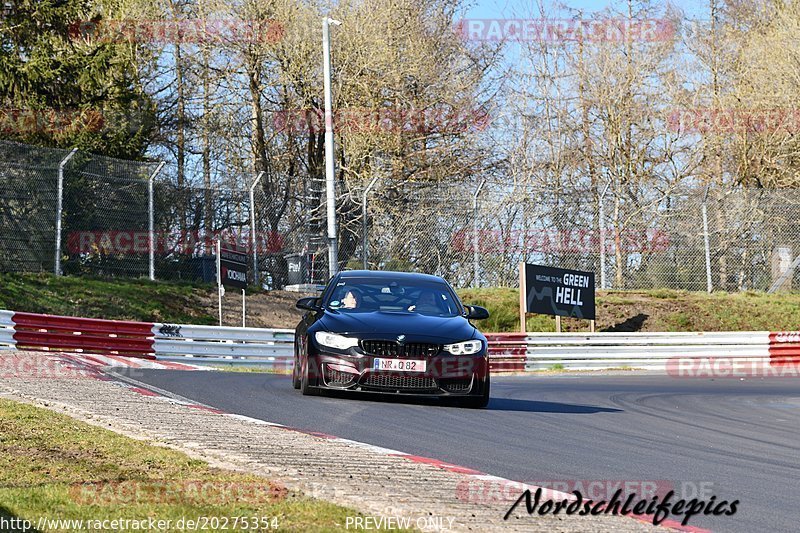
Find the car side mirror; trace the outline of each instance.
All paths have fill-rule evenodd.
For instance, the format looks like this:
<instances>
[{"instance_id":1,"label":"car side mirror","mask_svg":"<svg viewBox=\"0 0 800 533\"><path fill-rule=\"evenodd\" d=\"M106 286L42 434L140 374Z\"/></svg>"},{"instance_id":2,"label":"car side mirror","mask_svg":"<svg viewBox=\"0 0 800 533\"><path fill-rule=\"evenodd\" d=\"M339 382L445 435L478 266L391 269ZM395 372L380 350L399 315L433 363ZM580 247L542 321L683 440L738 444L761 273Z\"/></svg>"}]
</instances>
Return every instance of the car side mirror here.
<instances>
[{"instance_id":1,"label":"car side mirror","mask_svg":"<svg viewBox=\"0 0 800 533\"><path fill-rule=\"evenodd\" d=\"M466 308L467 309L466 318L476 320L488 319L490 315L488 310L483 307L472 305L467 305Z\"/></svg>"},{"instance_id":2,"label":"car side mirror","mask_svg":"<svg viewBox=\"0 0 800 533\"><path fill-rule=\"evenodd\" d=\"M317 312L321 310L321 303L319 298L315 297L306 297L298 300L296 304L296 308L303 310Z\"/></svg>"}]
</instances>

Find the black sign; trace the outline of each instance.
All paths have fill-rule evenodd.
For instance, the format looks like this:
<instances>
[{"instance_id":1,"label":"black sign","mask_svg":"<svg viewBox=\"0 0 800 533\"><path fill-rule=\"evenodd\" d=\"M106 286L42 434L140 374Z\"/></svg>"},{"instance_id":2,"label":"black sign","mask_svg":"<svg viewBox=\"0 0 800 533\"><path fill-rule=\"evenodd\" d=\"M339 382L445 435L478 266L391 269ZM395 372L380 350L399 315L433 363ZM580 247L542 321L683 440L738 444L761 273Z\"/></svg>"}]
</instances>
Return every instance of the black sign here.
<instances>
[{"instance_id":1,"label":"black sign","mask_svg":"<svg viewBox=\"0 0 800 533\"><path fill-rule=\"evenodd\" d=\"M571 317L594 320L596 315L595 306L595 276L593 272L586 272L525 264L526 312L558 316Z\"/></svg>"},{"instance_id":2,"label":"black sign","mask_svg":"<svg viewBox=\"0 0 800 533\"><path fill-rule=\"evenodd\" d=\"M221 280L223 285L243 289L247 287L247 278L248 270L246 253L221 247L220 252Z\"/></svg>"}]
</instances>

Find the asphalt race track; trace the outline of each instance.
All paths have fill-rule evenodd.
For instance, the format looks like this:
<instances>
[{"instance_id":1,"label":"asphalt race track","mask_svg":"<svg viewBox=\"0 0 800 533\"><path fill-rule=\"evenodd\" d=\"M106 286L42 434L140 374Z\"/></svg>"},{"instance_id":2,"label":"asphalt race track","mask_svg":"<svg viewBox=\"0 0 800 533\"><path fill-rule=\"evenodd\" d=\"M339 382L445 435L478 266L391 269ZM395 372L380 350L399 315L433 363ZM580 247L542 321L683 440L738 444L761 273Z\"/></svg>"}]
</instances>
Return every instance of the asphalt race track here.
<instances>
[{"instance_id":1,"label":"asphalt race track","mask_svg":"<svg viewBox=\"0 0 800 533\"><path fill-rule=\"evenodd\" d=\"M593 481L669 482L690 499L696 489L707 501L713 493L720 500L740 500L738 513L731 517L694 516L689 524L718 531L797 531L800 512L800 383L790 378L756 379L681 379L643 374L579 376L493 376L492 400L487 410L471 410L439 405L435 402L386 400L373 397L304 397L291 387L290 377L256 373L135 370L138 380L222 410L434 458L514 480L540 484L558 480Z\"/></svg>"}]
</instances>

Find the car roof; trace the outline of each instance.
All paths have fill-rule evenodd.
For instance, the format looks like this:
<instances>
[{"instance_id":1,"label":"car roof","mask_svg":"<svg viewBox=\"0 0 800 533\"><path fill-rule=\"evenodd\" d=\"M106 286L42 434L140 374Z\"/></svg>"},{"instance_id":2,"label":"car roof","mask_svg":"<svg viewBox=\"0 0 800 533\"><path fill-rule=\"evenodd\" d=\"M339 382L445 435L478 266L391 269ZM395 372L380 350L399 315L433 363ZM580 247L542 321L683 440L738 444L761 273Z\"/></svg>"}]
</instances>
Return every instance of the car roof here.
<instances>
[{"instance_id":1,"label":"car roof","mask_svg":"<svg viewBox=\"0 0 800 533\"><path fill-rule=\"evenodd\" d=\"M385 279L406 280L410 281L412 280L445 283L444 279L438 276L420 273L410 272L384 271L364 270L349 270L339 272L340 279L359 278Z\"/></svg>"}]
</instances>

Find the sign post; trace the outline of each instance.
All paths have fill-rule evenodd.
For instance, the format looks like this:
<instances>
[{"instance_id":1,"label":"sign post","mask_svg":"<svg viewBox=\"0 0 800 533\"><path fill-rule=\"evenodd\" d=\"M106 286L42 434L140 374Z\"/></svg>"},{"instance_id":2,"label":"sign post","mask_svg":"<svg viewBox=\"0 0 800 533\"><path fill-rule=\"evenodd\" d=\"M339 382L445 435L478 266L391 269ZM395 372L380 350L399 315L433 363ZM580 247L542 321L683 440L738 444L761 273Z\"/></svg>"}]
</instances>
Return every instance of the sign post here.
<instances>
[{"instance_id":1,"label":"sign post","mask_svg":"<svg viewBox=\"0 0 800 533\"><path fill-rule=\"evenodd\" d=\"M217 239L216 248L216 275L218 290L218 306L219 326L222 326L222 297L224 293L224 289L222 285L221 276L221 256L220 252L221 248L221 244L219 239Z\"/></svg>"},{"instance_id":2,"label":"sign post","mask_svg":"<svg viewBox=\"0 0 800 533\"><path fill-rule=\"evenodd\" d=\"M519 262L519 269L520 290L519 301L520 327L520 333L527 333L526 318L527 309L526 300L527 290L525 280L525 263Z\"/></svg>"},{"instance_id":3,"label":"sign post","mask_svg":"<svg viewBox=\"0 0 800 533\"><path fill-rule=\"evenodd\" d=\"M595 273L587 272L520 263L520 308L521 332L525 333L525 313L536 313L554 316L556 320L556 330L561 333L561 317L570 317L591 320L591 330L594 331L596 315L595 300Z\"/></svg>"},{"instance_id":4,"label":"sign post","mask_svg":"<svg viewBox=\"0 0 800 533\"><path fill-rule=\"evenodd\" d=\"M234 287L242 290L242 299L243 301L242 314L243 328L246 322L245 299L246 293L248 269L247 260L247 253L238 251L233 248L222 247L220 240L217 240L217 278L219 297L219 321L222 326L222 298L225 292L224 286Z\"/></svg>"}]
</instances>

